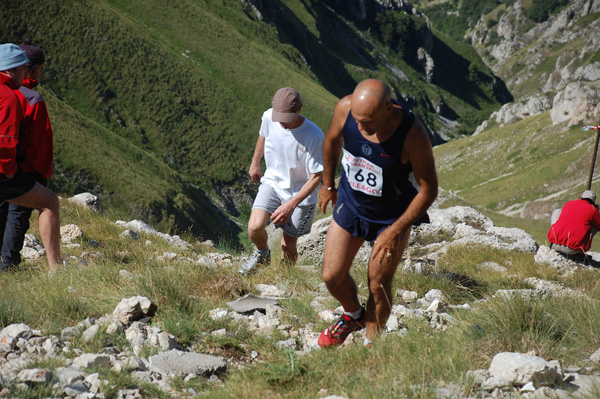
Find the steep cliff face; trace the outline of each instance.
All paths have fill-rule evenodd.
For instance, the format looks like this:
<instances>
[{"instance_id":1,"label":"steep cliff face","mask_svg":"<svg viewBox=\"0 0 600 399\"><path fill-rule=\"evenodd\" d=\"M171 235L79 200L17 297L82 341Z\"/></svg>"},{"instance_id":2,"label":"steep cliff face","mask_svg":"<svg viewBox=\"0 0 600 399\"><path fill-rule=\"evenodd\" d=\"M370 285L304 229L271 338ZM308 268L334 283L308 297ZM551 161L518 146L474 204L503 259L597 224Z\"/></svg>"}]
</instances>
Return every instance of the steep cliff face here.
<instances>
[{"instance_id":1,"label":"steep cliff face","mask_svg":"<svg viewBox=\"0 0 600 399\"><path fill-rule=\"evenodd\" d=\"M562 10L541 23L534 23L524 13L522 0L517 0L499 17L497 25L490 24L490 16L482 16L470 34L473 45L496 74L503 78L515 98L515 102L504 106L501 110L492 114L490 119L501 125L549 111L553 125L565 123L572 125L584 123L594 123L600 115L598 104L600 97L600 0L573 0ZM486 121L477 131L485 128Z\"/></svg>"}]
</instances>

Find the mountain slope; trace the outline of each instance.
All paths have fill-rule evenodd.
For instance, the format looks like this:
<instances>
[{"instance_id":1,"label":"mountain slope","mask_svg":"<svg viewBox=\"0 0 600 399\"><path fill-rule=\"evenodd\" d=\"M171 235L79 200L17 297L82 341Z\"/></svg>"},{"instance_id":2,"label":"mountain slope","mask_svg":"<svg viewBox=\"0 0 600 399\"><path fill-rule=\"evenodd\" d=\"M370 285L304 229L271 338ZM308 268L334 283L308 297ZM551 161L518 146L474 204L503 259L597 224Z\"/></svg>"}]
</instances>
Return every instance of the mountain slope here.
<instances>
[{"instance_id":1,"label":"mountain slope","mask_svg":"<svg viewBox=\"0 0 600 399\"><path fill-rule=\"evenodd\" d=\"M50 107L57 141L56 174L51 186L57 191L71 193L93 190L102 200L131 215L142 215L162 229L185 230L213 239L237 236L242 230L229 220L233 218L243 226L255 188L245 176L254 146L262 112L269 107L272 94L278 87L293 86L301 92L305 105L302 112L326 131L337 98L351 91L358 81L373 76L390 82L396 95L409 105L427 124L434 140L468 133L501 104L496 78L473 51L445 37L431 35L431 44L417 54L404 52L385 42L374 20L379 15L398 16L406 12L367 0L365 17L347 12L344 1L298 1L224 2L214 0L138 1L102 0L98 1L42 2L9 0L1 3L0 41L20 43L27 36L46 51L48 62L41 85ZM408 17L418 22L427 38L429 33L423 16L416 12ZM91 145L85 152L72 145L61 147L68 139ZM209 218L201 210L212 209L215 202L226 213L212 212ZM111 138L102 142L88 139L96 134ZM152 158L152 162L141 161L139 153ZM73 121L58 121L78 115ZM452 69L443 60L452 60Z\"/></svg>"},{"instance_id":2,"label":"mountain slope","mask_svg":"<svg viewBox=\"0 0 600 399\"><path fill-rule=\"evenodd\" d=\"M528 18L525 2L517 1L502 12L482 16L472 31L467 32L486 61L506 82L515 97L514 102L506 104L479 127L476 135L439 146L435 150L441 185L448 189L455 190L470 204L477 204L491 211L528 220L524 224L538 231L547 231L552 210L560 207L567 201L578 197L587 187L591 167L596 136L595 131L580 131L585 124L597 125L600 112L598 91L600 87L600 63L598 59L600 16L600 2L573 1L567 6L559 8L543 22L535 23ZM591 189L597 192L600 188L600 167L596 161ZM497 24L487 28L486 19L496 18ZM492 32L497 32L498 41L491 40ZM541 234L535 237L542 242L546 238Z\"/></svg>"}]
</instances>

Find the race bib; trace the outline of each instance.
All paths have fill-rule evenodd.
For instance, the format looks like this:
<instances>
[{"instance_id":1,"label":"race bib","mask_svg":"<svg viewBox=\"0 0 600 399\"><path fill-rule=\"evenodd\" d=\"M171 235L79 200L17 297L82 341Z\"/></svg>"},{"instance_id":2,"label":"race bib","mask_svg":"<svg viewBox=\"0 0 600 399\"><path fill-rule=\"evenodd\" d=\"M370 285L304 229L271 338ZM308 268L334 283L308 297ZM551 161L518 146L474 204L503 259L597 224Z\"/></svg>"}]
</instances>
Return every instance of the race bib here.
<instances>
[{"instance_id":1,"label":"race bib","mask_svg":"<svg viewBox=\"0 0 600 399\"><path fill-rule=\"evenodd\" d=\"M381 167L364 158L356 157L345 149L343 149L342 165L343 165L347 178L351 188L356 191L359 191L365 194L378 197L382 197L383 175L383 171Z\"/></svg>"}]
</instances>

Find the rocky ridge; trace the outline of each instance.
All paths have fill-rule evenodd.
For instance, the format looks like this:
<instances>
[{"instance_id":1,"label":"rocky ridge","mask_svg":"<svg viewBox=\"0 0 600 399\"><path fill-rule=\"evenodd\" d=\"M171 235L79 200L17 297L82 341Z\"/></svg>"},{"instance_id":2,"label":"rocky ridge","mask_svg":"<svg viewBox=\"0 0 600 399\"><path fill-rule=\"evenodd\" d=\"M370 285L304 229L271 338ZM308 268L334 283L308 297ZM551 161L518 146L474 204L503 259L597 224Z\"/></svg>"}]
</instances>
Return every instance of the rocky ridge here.
<instances>
[{"instance_id":1,"label":"rocky ridge","mask_svg":"<svg viewBox=\"0 0 600 399\"><path fill-rule=\"evenodd\" d=\"M600 18L585 18L600 11L600 0L571 0L566 8L546 21L529 27L532 23L523 13L521 0L516 0L499 18L496 25L488 29L488 18L482 17L471 32L470 37L474 47L497 75L502 77L511 91L517 93L515 101L504 105L499 111L495 112L476 130L475 134L484 130L492 120L501 126L549 111L553 125L564 124L568 126L595 122L600 115L598 103L600 99L600 62L594 59L600 45ZM544 66L548 60L555 60L553 67Z\"/></svg>"},{"instance_id":2,"label":"rocky ridge","mask_svg":"<svg viewBox=\"0 0 600 399\"><path fill-rule=\"evenodd\" d=\"M153 384L173 398L197 394L191 387L181 392L173 387L173 379L205 379L217 385L230 367L241 367L261 361L261 348L248 348L249 357L243 360L195 352L180 345L172 334L151 324L158 307L147 297L135 296L122 299L111 313L98 318L88 318L73 326L66 326L59 336L45 336L43 332L18 323L6 326L0 333L0 397L11 396L11 392L40 384L51 385L56 398L106 398L101 388L105 383L93 369L100 367L129 372L137 381ZM566 260L546 246L538 246L531 236L519 229L497 227L487 217L470 207L456 206L444 209L439 206L452 194L443 192L430 211L431 223L415 228L411 235L406 258L399 267L415 273L432 273L437 260L452 246L483 246L535 254L535 262L548 264L567 276L583 266ZM591 366L600 359L600 349L579 366L563 365L559 361L542 359L533 353L497 353L487 370L470 370L468 377L473 380L475 393L465 397L465 387L455 385L438 387L440 397L499 398L587 397L600 382L600 374ZM210 310L209 315L213 320L227 318L240 322L252 333L270 336L276 330L287 338L276 343L282 350L291 350L300 356L319 349L317 341L321 329L311 323L298 328L281 323L281 316L289 312L279 301L292 295L285 287L257 283L254 287L256 294L249 294L227 303L227 307ZM442 291L433 288L421 298L415 291L399 290L384 335L403 335L408 331L406 321L410 318L423 319L434 331L452 328L457 322L456 313L471 311L471 304L450 304ZM567 296L586 297L584 293L538 278L528 278L522 282L531 288L515 290L499 290L493 296L532 298L551 296ZM202 267L216 268L225 267L243 260L228 254L212 252L182 258L174 252L157 256L164 262L193 262ZM313 260L322 257L324 235L330 219L326 218L315 223L312 234L299 240L299 250ZM142 221L116 222L123 227L122 240L139 239L135 231L153 234L170 243L175 250L189 244L177 237L155 232ZM92 341L97 334L122 335L129 344L124 348L106 347L95 353L84 353L76 343ZM315 292L311 305L320 319L328 322L336 320L342 309L327 309L328 292L322 283ZM44 359L59 359L66 366L54 368L29 367L33 363ZM139 389L118 390L117 398L142 398ZM507 273L507 266L492 262L482 262L479 267ZM365 334L361 331L351 335L343 345L360 345ZM81 237L77 226L71 225L63 234L63 242L68 242L71 234ZM87 267L83 253L81 258L72 257L71 267ZM216 336L227 336L227 328L204 333ZM318 276L318 267L310 264L302 267ZM370 248L365 245L358 256L367 259ZM136 278L124 268L120 273L120 278ZM144 357L145 349L152 349L157 354ZM600 254L592 253L593 258L600 261Z\"/></svg>"}]
</instances>

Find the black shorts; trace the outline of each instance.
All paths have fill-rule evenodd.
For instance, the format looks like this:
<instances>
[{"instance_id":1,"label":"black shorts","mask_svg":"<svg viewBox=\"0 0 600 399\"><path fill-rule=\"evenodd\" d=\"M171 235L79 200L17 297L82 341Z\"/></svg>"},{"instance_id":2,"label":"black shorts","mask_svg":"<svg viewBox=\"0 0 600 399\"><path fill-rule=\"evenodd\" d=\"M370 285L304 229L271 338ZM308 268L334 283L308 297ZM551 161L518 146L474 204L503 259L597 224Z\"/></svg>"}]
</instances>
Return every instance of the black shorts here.
<instances>
[{"instance_id":1,"label":"black shorts","mask_svg":"<svg viewBox=\"0 0 600 399\"><path fill-rule=\"evenodd\" d=\"M22 196L31 190L36 185L36 180L31 175L19 168L16 174L11 179L0 173L0 199L1 201L13 199Z\"/></svg>"}]
</instances>

